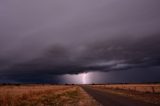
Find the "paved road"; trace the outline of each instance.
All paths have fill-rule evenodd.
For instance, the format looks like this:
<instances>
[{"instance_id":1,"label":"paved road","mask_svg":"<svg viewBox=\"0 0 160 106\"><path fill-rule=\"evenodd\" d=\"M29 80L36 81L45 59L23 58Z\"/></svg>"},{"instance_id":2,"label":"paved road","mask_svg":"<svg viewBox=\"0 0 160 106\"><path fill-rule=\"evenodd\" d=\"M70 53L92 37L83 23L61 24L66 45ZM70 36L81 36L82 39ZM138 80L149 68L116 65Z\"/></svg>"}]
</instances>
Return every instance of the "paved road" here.
<instances>
[{"instance_id":1,"label":"paved road","mask_svg":"<svg viewBox=\"0 0 160 106\"><path fill-rule=\"evenodd\" d=\"M142 101L134 100L131 98L118 95L109 93L103 90L99 89L86 86L82 86L83 89L96 100L104 106L156 106L158 105L149 104Z\"/></svg>"}]
</instances>

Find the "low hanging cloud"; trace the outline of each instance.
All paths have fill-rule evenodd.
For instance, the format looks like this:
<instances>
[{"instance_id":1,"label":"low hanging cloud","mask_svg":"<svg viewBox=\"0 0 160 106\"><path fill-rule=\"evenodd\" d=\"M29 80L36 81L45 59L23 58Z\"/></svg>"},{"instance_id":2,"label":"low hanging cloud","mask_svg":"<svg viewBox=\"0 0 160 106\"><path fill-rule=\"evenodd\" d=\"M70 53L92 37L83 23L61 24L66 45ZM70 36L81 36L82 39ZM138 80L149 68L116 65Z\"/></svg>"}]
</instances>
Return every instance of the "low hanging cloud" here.
<instances>
[{"instance_id":1,"label":"low hanging cloud","mask_svg":"<svg viewBox=\"0 0 160 106\"><path fill-rule=\"evenodd\" d=\"M53 1L47 0L29 0L25 1L17 0L1 0L0 4L0 75L7 79L17 79L20 75L24 81L26 77L31 79L36 76L40 79L46 78L51 79L52 75L75 74L92 71L116 71L133 69L158 66L160 65L160 44L159 46L160 38L160 15L159 8L160 1L152 0L154 1L147 0L135 1L121 0L123 1L113 0L102 1L90 0L57 0Z\"/></svg>"},{"instance_id":2,"label":"low hanging cloud","mask_svg":"<svg viewBox=\"0 0 160 106\"><path fill-rule=\"evenodd\" d=\"M17 74L38 74L42 75L47 74L45 75L68 74L75 74L83 72L94 71L109 71L122 70L126 70L132 68L137 68L150 67L159 66L160 58L159 54L160 52L159 48L157 44L159 42L159 36L156 36L154 41L153 38L151 44L147 43L151 41L150 37L144 41L146 41L147 42L139 44L138 42L129 45L128 43L121 45L121 43L117 44L111 49L107 49L107 47L110 48L110 44L105 45L103 42L103 45L99 46L102 42L96 42L87 46L86 46L85 50L79 51L77 54L75 49L72 50L64 46L56 45L52 46L52 48L49 48L44 54L39 57L30 61L23 62L12 65L5 72L9 71L8 73L13 71ZM122 47L116 47L116 45L120 46ZM115 44L113 43L113 41L111 45ZM141 46L144 45L146 46ZM157 39L157 43L156 42Z\"/></svg>"}]
</instances>

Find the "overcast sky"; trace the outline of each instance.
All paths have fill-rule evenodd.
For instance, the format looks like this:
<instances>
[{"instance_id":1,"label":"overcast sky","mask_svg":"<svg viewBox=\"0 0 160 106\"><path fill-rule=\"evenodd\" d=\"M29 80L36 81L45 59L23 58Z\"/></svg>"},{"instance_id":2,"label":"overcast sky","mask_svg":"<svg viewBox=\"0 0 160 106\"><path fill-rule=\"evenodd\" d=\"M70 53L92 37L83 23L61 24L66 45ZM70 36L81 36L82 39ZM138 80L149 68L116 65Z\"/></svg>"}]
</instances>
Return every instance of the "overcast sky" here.
<instances>
[{"instance_id":1,"label":"overcast sky","mask_svg":"<svg viewBox=\"0 0 160 106\"><path fill-rule=\"evenodd\" d=\"M77 74L85 72L92 72L96 71L103 72L117 71L125 73L125 71L132 70L144 70L148 68L156 67L160 67L160 0L0 0L0 82L7 81L18 82L31 81L37 78L39 82L45 79L51 81L51 77L55 82L59 79L56 75Z\"/></svg>"}]
</instances>

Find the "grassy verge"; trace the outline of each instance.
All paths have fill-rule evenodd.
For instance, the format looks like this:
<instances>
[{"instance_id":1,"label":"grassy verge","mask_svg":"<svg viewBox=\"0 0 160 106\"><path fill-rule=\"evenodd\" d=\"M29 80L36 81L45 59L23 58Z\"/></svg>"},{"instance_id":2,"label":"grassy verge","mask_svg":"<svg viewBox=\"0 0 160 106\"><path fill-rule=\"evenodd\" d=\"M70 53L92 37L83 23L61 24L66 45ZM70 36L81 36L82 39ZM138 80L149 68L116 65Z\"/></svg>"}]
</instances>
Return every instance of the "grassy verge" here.
<instances>
[{"instance_id":1,"label":"grassy verge","mask_svg":"<svg viewBox=\"0 0 160 106\"><path fill-rule=\"evenodd\" d=\"M160 105L160 100L159 102L160 98L160 94L158 93L152 93L144 92L140 92L129 90L116 89L104 88L100 88L96 87L99 89L102 89L109 93L117 94L122 96L131 97L133 99L143 101L148 103Z\"/></svg>"},{"instance_id":2,"label":"grassy verge","mask_svg":"<svg viewBox=\"0 0 160 106\"><path fill-rule=\"evenodd\" d=\"M89 96L86 92L84 92L82 88L78 86L41 86L35 85L25 86L21 85L23 86L1 86L0 89L0 106L98 106L95 101L91 98Z\"/></svg>"}]
</instances>

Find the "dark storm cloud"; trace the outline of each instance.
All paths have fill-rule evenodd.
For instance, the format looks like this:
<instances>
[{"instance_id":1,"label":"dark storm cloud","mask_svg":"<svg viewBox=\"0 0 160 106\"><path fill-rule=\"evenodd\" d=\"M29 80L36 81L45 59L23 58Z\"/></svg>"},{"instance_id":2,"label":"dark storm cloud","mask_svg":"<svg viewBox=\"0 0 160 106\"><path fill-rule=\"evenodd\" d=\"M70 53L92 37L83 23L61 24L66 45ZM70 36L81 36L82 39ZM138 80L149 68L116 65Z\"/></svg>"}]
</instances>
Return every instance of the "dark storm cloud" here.
<instances>
[{"instance_id":1,"label":"dark storm cloud","mask_svg":"<svg viewBox=\"0 0 160 106\"><path fill-rule=\"evenodd\" d=\"M24 79L31 77L30 79L36 76L38 76L37 80L45 78L52 79L52 75L67 74L74 74L91 71L103 71L126 70L135 68L151 67L160 65L160 44L159 46L160 38L160 6L159 8L160 1L156 0L143 0L139 1L127 0L108 0L104 1L88 0L56 0L52 1L46 0L29 0L25 1L19 0L1 0L0 3L0 74L5 79L14 79L22 81ZM24 76L21 78L17 77L19 76Z\"/></svg>"}]
</instances>

